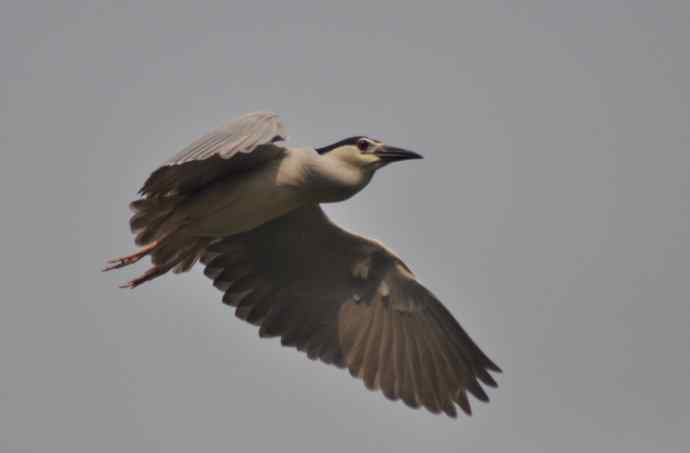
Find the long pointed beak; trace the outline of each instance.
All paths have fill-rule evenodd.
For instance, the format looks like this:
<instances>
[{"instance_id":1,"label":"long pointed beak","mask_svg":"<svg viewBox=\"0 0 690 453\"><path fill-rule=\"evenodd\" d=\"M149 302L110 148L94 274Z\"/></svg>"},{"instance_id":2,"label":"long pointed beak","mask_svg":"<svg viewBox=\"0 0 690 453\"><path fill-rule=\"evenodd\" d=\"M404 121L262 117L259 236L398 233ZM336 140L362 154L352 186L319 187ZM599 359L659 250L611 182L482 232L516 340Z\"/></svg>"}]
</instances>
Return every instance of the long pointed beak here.
<instances>
[{"instance_id":1,"label":"long pointed beak","mask_svg":"<svg viewBox=\"0 0 690 453\"><path fill-rule=\"evenodd\" d=\"M421 159L424 157L419 154L412 151L385 145L374 151L374 154L382 160L386 162L390 162L414 159Z\"/></svg>"}]
</instances>

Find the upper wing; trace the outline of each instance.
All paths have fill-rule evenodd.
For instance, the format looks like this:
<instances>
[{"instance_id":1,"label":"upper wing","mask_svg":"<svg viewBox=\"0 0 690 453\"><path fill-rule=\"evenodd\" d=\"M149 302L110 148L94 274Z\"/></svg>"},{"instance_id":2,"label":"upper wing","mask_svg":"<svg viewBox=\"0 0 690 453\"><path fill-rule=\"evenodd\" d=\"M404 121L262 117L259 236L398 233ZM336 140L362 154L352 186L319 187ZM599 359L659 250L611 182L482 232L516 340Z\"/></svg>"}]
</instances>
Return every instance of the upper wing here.
<instances>
[{"instance_id":1,"label":"upper wing","mask_svg":"<svg viewBox=\"0 0 690 453\"><path fill-rule=\"evenodd\" d=\"M362 378L369 389L381 389L389 399L401 399L411 407L423 406L435 414L442 411L451 416L456 416L455 403L469 414L471 410L465 391L484 401L489 399L477 380L492 387L497 385L487 370L501 371L475 344L448 311L428 290L418 283L413 274L399 258L378 243L344 231L331 223L319 206L307 206L247 233L226 238L211 245L202 260L206 267L205 272L224 293L223 302L237 307L236 316L260 326L260 336L282 336L282 345L295 346L311 357L348 369L353 376Z\"/></svg>"},{"instance_id":2,"label":"upper wing","mask_svg":"<svg viewBox=\"0 0 690 453\"><path fill-rule=\"evenodd\" d=\"M286 138L285 128L277 115L272 113L259 112L243 115L220 129L214 130L192 143L152 173L140 190L140 194L150 197L189 193L201 189L216 179L233 172L246 171L276 157L284 152L284 148L273 144Z\"/></svg>"}]
</instances>

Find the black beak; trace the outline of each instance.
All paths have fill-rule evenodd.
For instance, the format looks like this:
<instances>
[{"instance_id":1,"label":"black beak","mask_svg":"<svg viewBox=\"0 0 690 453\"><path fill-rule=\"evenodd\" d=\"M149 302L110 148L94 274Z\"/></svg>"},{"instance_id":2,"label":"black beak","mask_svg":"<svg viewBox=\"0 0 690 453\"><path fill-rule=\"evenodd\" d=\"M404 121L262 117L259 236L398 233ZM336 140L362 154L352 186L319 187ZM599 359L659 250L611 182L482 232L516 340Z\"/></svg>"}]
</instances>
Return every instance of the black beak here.
<instances>
[{"instance_id":1,"label":"black beak","mask_svg":"<svg viewBox=\"0 0 690 453\"><path fill-rule=\"evenodd\" d=\"M421 155L411 151L384 145L378 149L374 151L374 154L379 157L382 161L387 162L391 162L414 159L422 159L423 157Z\"/></svg>"}]
</instances>

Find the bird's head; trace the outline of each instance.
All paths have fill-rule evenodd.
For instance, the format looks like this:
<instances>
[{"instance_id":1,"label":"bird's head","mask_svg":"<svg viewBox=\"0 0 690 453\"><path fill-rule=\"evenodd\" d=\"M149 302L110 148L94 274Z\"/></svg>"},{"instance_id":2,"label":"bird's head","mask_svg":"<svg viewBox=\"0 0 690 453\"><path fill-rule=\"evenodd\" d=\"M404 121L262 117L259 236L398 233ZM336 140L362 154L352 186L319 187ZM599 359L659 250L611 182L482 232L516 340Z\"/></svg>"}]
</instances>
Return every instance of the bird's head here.
<instances>
[{"instance_id":1,"label":"bird's head","mask_svg":"<svg viewBox=\"0 0 690 453\"><path fill-rule=\"evenodd\" d=\"M390 163L404 160L419 159L423 157L415 152L395 147L389 146L380 141L364 136L355 136L340 141L328 146L315 149L319 154L328 156L350 166L373 171L378 169Z\"/></svg>"},{"instance_id":2,"label":"bird's head","mask_svg":"<svg viewBox=\"0 0 690 453\"><path fill-rule=\"evenodd\" d=\"M405 160L423 158L419 154L399 148L389 146L379 141L363 136L354 136L325 147L315 149L320 156L315 162L314 171L308 172L318 195L318 202L325 202L341 201L352 196L367 185L376 171L390 163Z\"/></svg>"}]
</instances>

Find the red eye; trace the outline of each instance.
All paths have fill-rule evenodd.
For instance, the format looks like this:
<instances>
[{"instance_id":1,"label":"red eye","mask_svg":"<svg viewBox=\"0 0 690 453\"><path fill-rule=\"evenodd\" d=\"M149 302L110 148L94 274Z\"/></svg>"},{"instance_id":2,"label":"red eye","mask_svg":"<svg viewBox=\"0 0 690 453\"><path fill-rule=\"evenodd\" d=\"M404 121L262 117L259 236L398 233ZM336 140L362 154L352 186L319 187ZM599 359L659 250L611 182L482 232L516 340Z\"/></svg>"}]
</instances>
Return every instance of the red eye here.
<instances>
[{"instance_id":1,"label":"red eye","mask_svg":"<svg viewBox=\"0 0 690 453\"><path fill-rule=\"evenodd\" d=\"M370 144L367 140L362 139L357 142L357 146L360 151L365 151L369 148Z\"/></svg>"}]
</instances>

